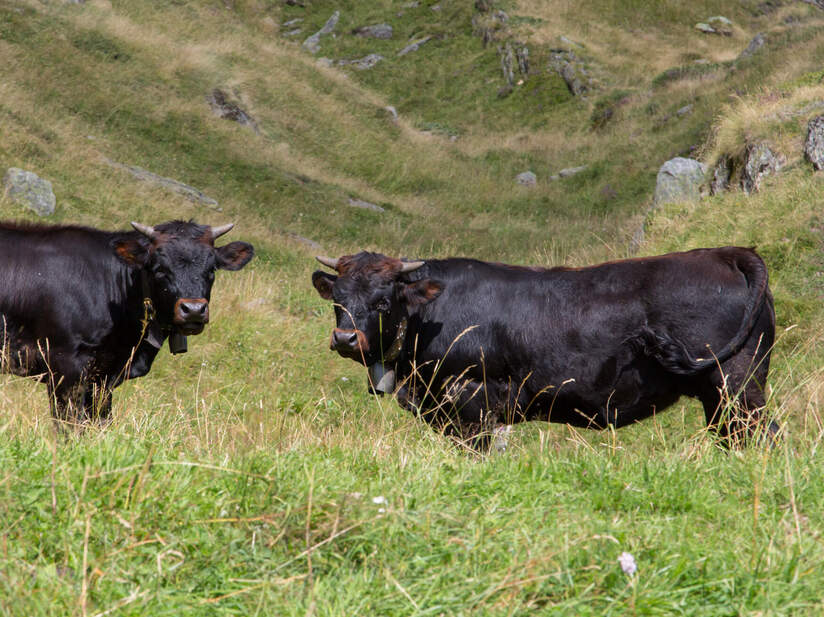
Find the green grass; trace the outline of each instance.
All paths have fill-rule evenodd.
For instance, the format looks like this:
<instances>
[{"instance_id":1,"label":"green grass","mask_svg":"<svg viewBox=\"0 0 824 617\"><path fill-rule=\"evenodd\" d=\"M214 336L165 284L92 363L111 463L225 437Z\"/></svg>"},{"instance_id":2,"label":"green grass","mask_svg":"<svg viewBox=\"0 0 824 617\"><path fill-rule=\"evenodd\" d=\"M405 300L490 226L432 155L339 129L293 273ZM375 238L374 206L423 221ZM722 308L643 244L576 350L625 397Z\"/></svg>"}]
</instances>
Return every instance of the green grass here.
<instances>
[{"instance_id":1,"label":"green grass","mask_svg":"<svg viewBox=\"0 0 824 617\"><path fill-rule=\"evenodd\" d=\"M44 615L818 615L822 609L822 413L822 178L797 161L752 198L735 191L693 205L675 204L646 214L659 165L675 154L737 147L751 125L748 115L819 81L824 38L812 7L788 6L779 14L803 17L796 27L757 13L757 4L596 1L547 7L529 1L504 3L513 39L528 42L532 71L505 97L497 51L472 32L473 3L445 1L404 9L401 2L308 2L302 7L266 0L170 2L89 1L83 5L0 1L0 166L29 168L53 182L59 206L53 220L124 229L133 218L152 224L172 218L238 223L231 236L255 243L257 257L243 272L218 275L210 325L182 357L162 352L149 375L116 390L113 426L55 440L43 386L3 376L0 400L0 615ZM756 245L769 266L778 320L768 403L788 433L779 448L725 451L703 430L700 406L686 400L640 425L598 434L538 423L516 428L508 452L484 457L463 453L386 399L369 397L363 370L327 350L332 311L310 286L314 251L294 240L294 233L319 242L332 257L364 249L422 257L462 254L518 263L579 264L628 255L628 238L644 217L648 220L643 255L723 244ZM574 99L546 63L559 33L581 42L602 87L586 100ZM380 52L386 59L370 71L319 68L299 44L337 9L342 11L336 37L322 38L320 55L338 59ZM220 213L139 182L102 162L105 157L190 183L220 202ZM217 86L231 92L258 121L260 134L212 116L204 97ZM739 30L730 38L695 39L694 22L716 14L729 16ZM797 142L804 119L759 124L756 131L787 146ZM769 49L731 69L725 63L759 31L768 31ZM367 41L349 34L353 27L384 21L396 27L392 41ZM617 556L632 552L640 569L633 579L620 571ZM398 59L396 49L425 34L435 37L417 51ZM300 16L304 35L286 39L277 25ZM0 198L0 218L32 218L5 198ZM530 168L539 176L534 188L514 186L514 176ZM348 207L349 196L385 206L382 214ZM702 57L714 62L711 75L697 76L691 67ZM559 169L585 164L586 172L552 182ZM401 121L393 124L384 106L395 105ZM674 67L678 80L655 79Z\"/></svg>"}]
</instances>

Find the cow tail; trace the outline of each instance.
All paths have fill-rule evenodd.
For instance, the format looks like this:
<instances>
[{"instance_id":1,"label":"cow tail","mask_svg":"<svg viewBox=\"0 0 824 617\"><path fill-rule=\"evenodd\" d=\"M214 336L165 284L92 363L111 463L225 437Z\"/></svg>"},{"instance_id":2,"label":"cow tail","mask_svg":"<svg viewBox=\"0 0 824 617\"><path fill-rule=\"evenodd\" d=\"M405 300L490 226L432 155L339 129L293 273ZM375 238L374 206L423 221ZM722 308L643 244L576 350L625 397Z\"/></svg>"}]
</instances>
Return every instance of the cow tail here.
<instances>
[{"instance_id":1,"label":"cow tail","mask_svg":"<svg viewBox=\"0 0 824 617\"><path fill-rule=\"evenodd\" d=\"M641 332L633 338L633 344L642 349L645 354L654 358L669 372L686 375L696 373L725 361L739 351L748 338L767 298L768 290L768 273L763 261L754 251L738 252L729 256L732 263L746 278L749 291L744 317L737 332L723 348L716 352L709 350L697 357L687 349L684 343L665 333L657 332L648 327L642 328Z\"/></svg>"}]
</instances>

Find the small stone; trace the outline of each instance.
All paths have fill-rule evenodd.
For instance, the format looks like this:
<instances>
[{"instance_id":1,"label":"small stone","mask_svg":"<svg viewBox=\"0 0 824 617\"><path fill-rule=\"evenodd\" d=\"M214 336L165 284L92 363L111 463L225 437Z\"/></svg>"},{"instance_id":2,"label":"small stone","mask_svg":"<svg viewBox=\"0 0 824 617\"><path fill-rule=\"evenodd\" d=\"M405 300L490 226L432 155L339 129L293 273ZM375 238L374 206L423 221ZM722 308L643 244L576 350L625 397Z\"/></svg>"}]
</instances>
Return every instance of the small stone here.
<instances>
[{"instance_id":1,"label":"small stone","mask_svg":"<svg viewBox=\"0 0 824 617\"><path fill-rule=\"evenodd\" d=\"M583 165L577 167L561 169L557 174L562 178L570 177L583 171L587 168L587 165Z\"/></svg>"},{"instance_id":2,"label":"small stone","mask_svg":"<svg viewBox=\"0 0 824 617\"><path fill-rule=\"evenodd\" d=\"M700 22L694 25L694 28L706 34L719 34L713 27L706 23Z\"/></svg>"},{"instance_id":3,"label":"small stone","mask_svg":"<svg viewBox=\"0 0 824 617\"><path fill-rule=\"evenodd\" d=\"M383 56L376 54L370 54L362 58L351 60L339 60L338 64L343 66L350 65L359 70L365 70L373 68L377 63L383 60Z\"/></svg>"},{"instance_id":4,"label":"small stone","mask_svg":"<svg viewBox=\"0 0 824 617\"><path fill-rule=\"evenodd\" d=\"M532 171L529 171L518 174L516 178L516 182L521 185L528 186L532 186L536 185L537 181L537 177Z\"/></svg>"},{"instance_id":5,"label":"small stone","mask_svg":"<svg viewBox=\"0 0 824 617\"><path fill-rule=\"evenodd\" d=\"M409 53L416 51L424 44L431 40L433 36L426 36L411 43L398 52L398 56L403 56Z\"/></svg>"},{"instance_id":6,"label":"small stone","mask_svg":"<svg viewBox=\"0 0 824 617\"><path fill-rule=\"evenodd\" d=\"M819 115L812 119L808 124L807 135L805 140L804 149L805 158L812 163L815 170L820 172L824 167L824 115Z\"/></svg>"},{"instance_id":7,"label":"small stone","mask_svg":"<svg viewBox=\"0 0 824 617\"><path fill-rule=\"evenodd\" d=\"M259 133L256 121L244 110L236 103L232 101L227 93L220 89L215 88L206 98L213 112L219 117L223 119L234 121L242 125L251 127L257 133Z\"/></svg>"},{"instance_id":8,"label":"small stone","mask_svg":"<svg viewBox=\"0 0 824 617\"><path fill-rule=\"evenodd\" d=\"M761 49L766 43L766 36L762 33L758 33L750 42L746 48L739 56L736 60L740 60L751 56Z\"/></svg>"},{"instance_id":9,"label":"small stone","mask_svg":"<svg viewBox=\"0 0 824 617\"><path fill-rule=\"evenodd\" d=\"M352 32L357 36L366 38L387 39L391 39L393 35L393 27L385 23L378 24L357 28Z\"/></svg>"},{"instance_id":10,"label":"small stone","mask_svg":"<svg viewBox=\"0 0 824 617\"><path fill-rule=\"evenodd\" d=\"M384 208L373 203L358 199L352 198L348 198L348 205L352 207L363 209L371 210L377 212L385 212Z\"/></svg>"},{"instance_id":11,"label":"small stone","mask_svg":"<svg viewBox=\"0 0 824 617\"><path fill-rule=\"evenodd\" d=\"M222 208L220 208L217 201L201 192L200 190L173 179L164 177L136 166L127 165L116 162L109 159L104 159L105 163L112 167L126 171L139 180L170 190L183 196L191 201L202 204L218 212L222 212Z\"/></svg>"},{"instance_id":12,"label":"small stone","mask_svg":"<svg viewBox=\"0 0 824 617\"><path fill-rule=\"evenodd\" d=\"M41 178L32 172L12 167L7 170L3 180L6 195L14 202L31 210L43 218L54 213L56 204L56 199L49 181Z\"/></svg>"},{"instance_id":13,"label":"small stone","mask_svg":"<svg viewBox=\"0 0 824 617\"><path fill-rule=\"evenodd\" d=\"M397 122L399 118L398 113L395 107L390 105L384 107L384 108L390 115L393 121L393 122Z\"/></svg>"},{"instance_id":14,"label":"small stone","mask_svg":"<svg viewBox=\"0 0 824 617\"><path fill-rule=\"evenodd\" d=\"M320 37L326 35L331 34L338 22L340 15L340 11L335 11L320 30L306 39L302 45L309 51L314 54L320 51Z\"/></svg>"},{"instance_id":15,"label":"small stone","mask_svg":"<svg viewBox=\"0 0 824 617\"><path fill-rule=\"evenodd\" d=\"M685 106L681 108L680 108L676 111L676 115L680 117L686 115L690 114L693 110L694 106L691 104L689 104Z\"/></svg>"},{"instance_id":16,"label":"small stone","mask_svg":"<svg viewBox=\"0 0 824 617\"><path fill-rule=\"evenodd\" d=\"M283 23L282 26L283 27L287 28L295 25L302 22L304 18L295 18Z\"/></svg>"},{"instance_id":17,"label":"small stone","mask_svg":"<svg viewBox=\"0 0 824 617\"><path fill-rule=\"evenodd\" d=\"M302 28L297 28L292 30L291 30L284 33L284 36L289 37L291 37L296 36L302 32Z\"/></svg>"}]
</instances>

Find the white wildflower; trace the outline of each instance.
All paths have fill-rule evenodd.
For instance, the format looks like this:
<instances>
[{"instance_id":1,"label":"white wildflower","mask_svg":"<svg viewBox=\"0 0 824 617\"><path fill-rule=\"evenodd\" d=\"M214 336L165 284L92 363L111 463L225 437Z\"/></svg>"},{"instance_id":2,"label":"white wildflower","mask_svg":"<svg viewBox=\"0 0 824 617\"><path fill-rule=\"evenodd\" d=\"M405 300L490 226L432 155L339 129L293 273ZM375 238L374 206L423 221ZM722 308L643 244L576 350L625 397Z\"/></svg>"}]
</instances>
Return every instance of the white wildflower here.
<instances>
[{"instance_id":1,"label":"white wildflower","mask_svg":"<svg viewBox=\"0 0 824 617\"><path fill-rule=\"evenodd\" d=\"M377 505L386 504L387 504L387 501L385 497L381 495L372 498L372 502Z\"/></svg>"},{"instance_id":2,"label":"white wildflower","mask_svg":"<svg viewBox=\"0 0 824 617\"><path fill-rule=\"evenodd\" d=\"M620 565L623 572L629 576L633 576L637 570L637 565L633 556L633 555L627 552L622 552L618 557L618 561Z\"/></svg>"}]
</instances>

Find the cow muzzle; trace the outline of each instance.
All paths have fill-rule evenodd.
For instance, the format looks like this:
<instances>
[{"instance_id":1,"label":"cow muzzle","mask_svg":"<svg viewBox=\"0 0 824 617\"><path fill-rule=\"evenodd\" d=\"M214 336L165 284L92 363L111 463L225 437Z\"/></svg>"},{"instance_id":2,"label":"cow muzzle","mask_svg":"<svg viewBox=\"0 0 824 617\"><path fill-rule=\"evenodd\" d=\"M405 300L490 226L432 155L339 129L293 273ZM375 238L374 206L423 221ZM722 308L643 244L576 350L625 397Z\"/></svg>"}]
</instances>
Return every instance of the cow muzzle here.
<instances>
[{"instance_id":1,"label":"cow muzzle","mask_svg":"<svg viewBox=\"0 0 824 617\"><path fill-rule=\"evenodd\" d=\"M369 352L369 346L364 333L360 330L347 330L335 328L332 333L330 344L330 349L337 352L341 355L349 357L359 357L363 354Z\"/></svg>"},{"instance_id":2,"label":"cow muzzle","mask_svg":"<svg viewBox=\"0 0 824 617\"><path fill-rule=\"evenodd\" d=\"M173 322L180 332L187 335L199 334L203 329L209 320L209 312L208 301L204 298L180 298L175 302Z\"/></svg>"}]
</instances>

